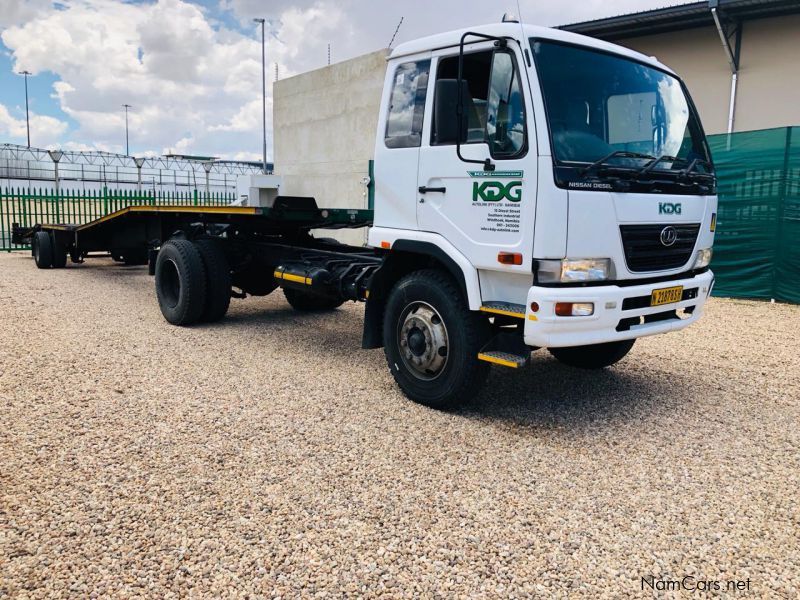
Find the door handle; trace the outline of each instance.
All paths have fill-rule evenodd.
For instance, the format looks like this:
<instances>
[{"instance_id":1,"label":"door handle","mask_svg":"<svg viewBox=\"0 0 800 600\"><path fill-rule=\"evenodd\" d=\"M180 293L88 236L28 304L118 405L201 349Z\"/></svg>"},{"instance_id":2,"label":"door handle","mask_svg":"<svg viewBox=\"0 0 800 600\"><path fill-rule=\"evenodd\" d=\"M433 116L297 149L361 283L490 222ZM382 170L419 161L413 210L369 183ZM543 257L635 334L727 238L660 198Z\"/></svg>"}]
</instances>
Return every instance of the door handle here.
<instances>
[{"instance_id":1,"label":"door handle","mask_svg":"<svg viewBox=\"0 0 800 600\"><path fill-rule=\"evenodd\" d=\"M419 186L418 190L420 194L424 194L428 192L446 193L446 187L435 187Z\"/></svg>"}]
</instances>

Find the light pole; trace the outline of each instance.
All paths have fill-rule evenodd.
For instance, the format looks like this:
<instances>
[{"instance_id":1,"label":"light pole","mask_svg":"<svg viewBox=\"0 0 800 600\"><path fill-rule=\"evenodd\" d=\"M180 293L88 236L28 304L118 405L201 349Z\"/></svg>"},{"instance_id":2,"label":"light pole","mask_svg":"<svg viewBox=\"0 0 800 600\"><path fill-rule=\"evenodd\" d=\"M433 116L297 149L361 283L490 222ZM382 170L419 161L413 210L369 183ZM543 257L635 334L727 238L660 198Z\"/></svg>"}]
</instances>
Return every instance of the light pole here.
<instances>
[{"instance_id":1,"label":"light pole","mask_svg":"<svg viewBox=\"0 0 800 600\"><path fill-rule=\"evenodd\" d=\"M18 73L24 76L25 82L25 89L26 111L27 142L27 146L29 149L31 145L30 136L29 107L28 94L28 76L32 74L26 70Z\"/></svg>"},{"instance_id":2,"label":"light pole","mask_svg":"<svg viewBox=\"0 0 800 600\"><path fill-rule=\"evenodd\" d=\"M265 30L266 20L263 18L254 18L253 21L261 25L262 32L262 38L261 42L262 48L262 113L263 135L263 162L262 169L265 174L267 173L267 161L266 128L266 109L265 56Z\"/></svg>"},{"instance_id":3,"label":"light pole","mask_svg":"<svg viewBox=\"0 0 800 600\"><path fill-rule=\"evenodd\" d=\"M123 104L125 111L125 119L126 141L126 156L130 156L129 147L129 143L128 120L128 110L133 107L128 104Z\"/></svg>"}]
</instances>

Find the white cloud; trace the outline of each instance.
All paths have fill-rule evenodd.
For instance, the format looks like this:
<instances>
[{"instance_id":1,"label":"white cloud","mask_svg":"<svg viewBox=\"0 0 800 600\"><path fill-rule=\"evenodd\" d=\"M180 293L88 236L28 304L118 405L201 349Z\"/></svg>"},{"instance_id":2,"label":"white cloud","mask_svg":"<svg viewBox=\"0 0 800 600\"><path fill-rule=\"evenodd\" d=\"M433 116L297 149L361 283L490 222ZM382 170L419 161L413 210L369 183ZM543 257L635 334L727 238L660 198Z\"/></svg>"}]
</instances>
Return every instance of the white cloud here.
<instances>
[{"instance_id":1,"label":"white cloud","mask_svg":"<svg viewBox=\"0 0 800 600\"><path fill-rule=\"evenodd\" d=\"M0 34L5 45L11 50L15 69L27 69L35 73L51 71L60 78L54 85L54 94L64 112L79 125L70 137L75 143L124 150L124 102L133 106L129 118L131 148L134 153L168 147L177 152L228 156L261 150L261 45L254 26L252 36L213 24L202 8L183 0L159 0L153 4L135 5L114 0L64 0L65 10L52 10L24 23L7 28ZM277 25L277 37L292 39L291 45L270 37L267 48L268 62L285 64L316 43L302 38L303 31L324 40L324 32L337 28L342 13L333 5L319 2L304 10L288 8ZM284 74L294 72L290 65L281 69Z\"/></svg>"},{"instance_id":2,"label":"white cloud","mask_svg":"<svg viewBox=\"0 0 800 600\"><path fill-rule=\"evenodd\" d=\"M34 18L39 14L50 8L52 3L50 0L3 0L0 12L0 28L14 25L28 21Z\"/></svg>"},{"instance_id":3,"label":"white cloud","mask_svg":"<svg viewBox=\"0 0 800 600\"><path fill-rule=\"evenodd\" d=\"M50 148L57 144L62 135L67 131L68 124L53 117L30 113L31 140L35 146ZM4 104L0 104L0 136L12 139L22 144L26 143L27 137L26 121L24 117L19 119L15 118Z\"/></svg>"}]
</instances>

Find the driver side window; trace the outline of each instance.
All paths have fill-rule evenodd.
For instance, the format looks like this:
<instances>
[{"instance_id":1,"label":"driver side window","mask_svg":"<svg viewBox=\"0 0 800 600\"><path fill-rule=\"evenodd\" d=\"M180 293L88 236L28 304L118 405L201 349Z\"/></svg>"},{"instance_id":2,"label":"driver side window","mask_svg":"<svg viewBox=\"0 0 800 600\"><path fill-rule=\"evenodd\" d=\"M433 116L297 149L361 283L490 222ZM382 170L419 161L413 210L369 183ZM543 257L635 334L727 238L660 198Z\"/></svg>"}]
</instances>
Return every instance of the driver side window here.
<instances>
[{"instance_id":1,"label":"driver side window","mask_svg":"<svg viewBox=\"0 0 800 600\"><path fill-rule=\"evenodd\" d=\"M518 70L513 55L506 51L485 51L465 54L463 58L462 85L458 87L458 55L440 59L437 70L434 103L438 108L434 113L431 145L455 145L459 127L456 111L457 98L460 93L463 107L460 144L483 143L489 144L492 158L516 158L526 151L526 134L525 111Z\"/></svg>"}]
</instances>

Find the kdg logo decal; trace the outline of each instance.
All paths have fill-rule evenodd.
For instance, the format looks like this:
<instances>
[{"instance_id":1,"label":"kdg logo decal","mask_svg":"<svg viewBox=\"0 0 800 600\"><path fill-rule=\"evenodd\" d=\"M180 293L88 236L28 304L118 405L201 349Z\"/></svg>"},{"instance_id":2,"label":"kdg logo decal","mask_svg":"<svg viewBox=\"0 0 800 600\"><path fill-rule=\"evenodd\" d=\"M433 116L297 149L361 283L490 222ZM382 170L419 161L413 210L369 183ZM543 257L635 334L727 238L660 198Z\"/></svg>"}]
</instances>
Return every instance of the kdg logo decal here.
<instances>
[{"instance_id":1,"label":"kdg logo decal","mask_svg":"<svg viewBox=\"0 0 800 600\"><path fill-rule=\"evenodd\" d=\"M520 202L522 190L522 181L513 181L506 184L497 181L473 182L473 183L473 201L479 201L496 202L504 200L508 200L512 202Z\"/></svg>"},{"instance_id":2,"label":"kdg logo decal","mask_svg":"<svg viewBox=\"0 0 800 600\"><path fill-rule=\"evenodd\" d=\"M682 206L681 203L672 203L660 202L659 205L659 214L670 214L680 215Z\"/></svg>"}]
</instances>

